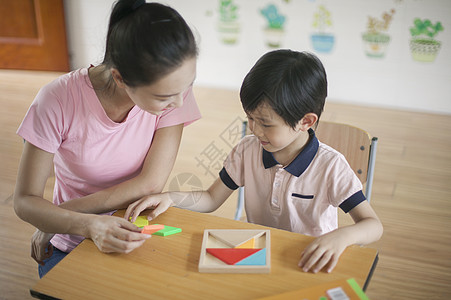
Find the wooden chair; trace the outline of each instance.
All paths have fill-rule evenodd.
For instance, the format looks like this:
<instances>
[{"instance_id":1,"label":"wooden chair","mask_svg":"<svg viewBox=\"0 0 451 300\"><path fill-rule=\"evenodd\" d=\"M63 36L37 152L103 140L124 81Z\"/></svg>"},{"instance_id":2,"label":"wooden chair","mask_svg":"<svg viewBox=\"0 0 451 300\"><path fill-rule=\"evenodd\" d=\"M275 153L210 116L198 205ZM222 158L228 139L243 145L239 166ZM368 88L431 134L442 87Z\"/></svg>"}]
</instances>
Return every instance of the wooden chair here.
<instances>
[{"instance_id":1,"label":"wooden chair","mask_svg":"<svg viewBox=\"0 0 451 300\"><path fill-rule=\"evenodd\" d=\"M344 155L352 169L363 184L365 184L365 196L370 202L371 196L378 138L369 136L369 133L359 128L346 124L329 122L325 121L320 121L315 132L319 140L335 149ZM244 206L244 188L240 186L239 191L237 207L235 215L235 220L240 220ZM243 121L242 136L247 135L247 122Z\"/></svg>"},{"instance_id":2,"label":"wooden chair","mask_svg":"<svg viewBox=\"0 0 451 300\"><path fill-rule=\"evenodd\" d=\"M370 201L371 197L375 163L378 138L376 137L371 137L369 133L362 129L349 125L341 123L336 123L324 121L320 121L316 130L316 135L320 141L332 147L344 155L352 169L363 184L365 184L365 195L368 201Z\"/></svg>"}]
</instances>

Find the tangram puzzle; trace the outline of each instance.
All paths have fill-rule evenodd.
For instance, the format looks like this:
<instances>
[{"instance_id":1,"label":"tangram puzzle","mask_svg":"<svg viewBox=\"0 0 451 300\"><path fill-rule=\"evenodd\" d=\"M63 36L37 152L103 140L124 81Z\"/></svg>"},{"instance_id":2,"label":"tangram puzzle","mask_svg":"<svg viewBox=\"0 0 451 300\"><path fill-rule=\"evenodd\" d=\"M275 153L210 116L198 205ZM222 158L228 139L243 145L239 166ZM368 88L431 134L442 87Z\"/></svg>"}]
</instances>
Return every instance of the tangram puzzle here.
<instances>
[{"instance_id":1,"label":"tangram puzzle","mask_svg":"<svg viewBox=\"0 0 451 300\"><path fill-rule=\"evenodd\" d=\"M142 228L141 233L150 234L161 236L166 236L181 232L183 230L180 228L164 225L156 224L152 224L150 225L147 219L147 217L143 216L138 216L136 220L133 224L134 224L139 227Z\"/></svg>"},{"instance_id":2,"label":"tangram puzzle","mask_svg":"<svg viewBox=\"0 0 451 300\"><path fill-rule=\"evenodd\" d=\"M204 230L203 240L199 264L199 272L210 273L270 273L270 230L229 229Z\"/></svg>"}]
</instances>

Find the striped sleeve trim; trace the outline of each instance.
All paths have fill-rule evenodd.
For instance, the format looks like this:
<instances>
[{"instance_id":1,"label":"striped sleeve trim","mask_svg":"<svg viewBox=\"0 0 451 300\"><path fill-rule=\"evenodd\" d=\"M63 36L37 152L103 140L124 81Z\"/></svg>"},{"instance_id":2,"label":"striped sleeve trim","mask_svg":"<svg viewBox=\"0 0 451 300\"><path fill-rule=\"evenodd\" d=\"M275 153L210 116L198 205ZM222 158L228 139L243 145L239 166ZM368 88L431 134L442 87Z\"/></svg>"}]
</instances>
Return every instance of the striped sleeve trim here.
<instances>
[{"instance_id":1,"label":"striped sleeve trim","mask_svg":"<svg viewBox=\"0 0 451 300\"><path fill-rule=\"evenodd\" d=\"M224 184L229 188L233 190L235 190L239 188L239 187L231 178L225 169L226 168L222 168L222 169L219 174L220 177Z\"/></svg>"},{"instance_id":2,"label":"striped sleeve trim","mask_svg":"<svg viewBox=\"0 0 451 300\"><path fill-rule=\"evenodd\" d=\"M340 204L339 207L346 213L347 213L355 207L362 202L366 200L366 198L361 190L357 192Z\"/></svg>"}]
</instances>

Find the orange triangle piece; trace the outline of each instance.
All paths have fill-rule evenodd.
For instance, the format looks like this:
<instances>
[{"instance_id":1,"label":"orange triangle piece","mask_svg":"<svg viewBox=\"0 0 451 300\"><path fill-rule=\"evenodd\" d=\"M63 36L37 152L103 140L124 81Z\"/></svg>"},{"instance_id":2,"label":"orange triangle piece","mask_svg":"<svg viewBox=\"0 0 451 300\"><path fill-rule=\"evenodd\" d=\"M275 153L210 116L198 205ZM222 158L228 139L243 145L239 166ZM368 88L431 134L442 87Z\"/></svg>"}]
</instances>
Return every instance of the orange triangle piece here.
<instances>
[{"instance_id":1,"label":"orange triangle piece","mask_svg":"<svg viewBox=\"0 0 451 300\"><path fill-rule=\"evenodd\" d=\"M165 226L163 225L156 224L154 225L150 225L144 226L142 230L141 229L141 233L147 234L151 234L161 230L164 229Z\"/></svg>"},{"instance_id":2,"label":"orange triangle piece","mask_svg":"<svg viewBox=\"0 0 451 300\"><path fill-rule=\"evenodd\" d=\"M253 238L235 247L236 248L255 248L255 239Z\"/></svg>"},{"instance_id":3,"label":"orange triangle piece","mask_svg":"<svg viewBox=\"0 0 451 300\"><path fill-rule=\"evenodd\" d=\"M210 254L214 256L224 262L230 265L232 265L238 262L259 251L260 249L226 248L207 248L206 251Z\"/></svg>"}]
</instances>

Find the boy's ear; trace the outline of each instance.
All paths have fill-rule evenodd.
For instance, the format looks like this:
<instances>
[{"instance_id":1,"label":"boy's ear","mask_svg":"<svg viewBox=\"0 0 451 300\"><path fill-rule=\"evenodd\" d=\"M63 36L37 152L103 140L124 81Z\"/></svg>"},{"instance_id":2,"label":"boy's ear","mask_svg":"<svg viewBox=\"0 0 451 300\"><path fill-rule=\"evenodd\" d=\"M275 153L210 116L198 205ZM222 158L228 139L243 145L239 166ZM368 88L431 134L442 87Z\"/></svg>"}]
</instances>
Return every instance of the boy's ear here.
<instances>
[{"instance_id":1,"label":"boy's ear","mask_svg":"<svg viewBox=\"0 0 451 300\"><path fill-rule=\"evenodd\" d=\"M306 131L312 127L314 126L318 119L318 116L314 113L308 113L298 122L297 129L297 130Z\"/></svg>"},{"instance_id":2,"label":"boy's ear","mask_svg":"<svg viewBox=\"0 0 451 300\"><path fill-rule=\"evenodd\" d=\"M113 79L119 88L125 88L126 86L121 75L117 69L113 68L112 67L111 72Z\"/></svg>"}]
</instances>

